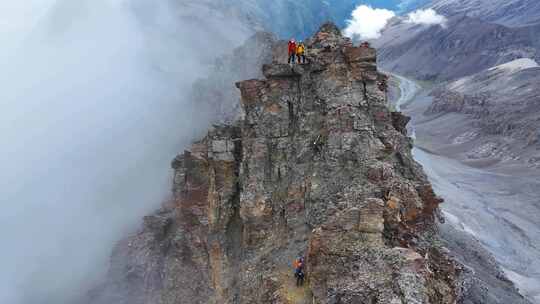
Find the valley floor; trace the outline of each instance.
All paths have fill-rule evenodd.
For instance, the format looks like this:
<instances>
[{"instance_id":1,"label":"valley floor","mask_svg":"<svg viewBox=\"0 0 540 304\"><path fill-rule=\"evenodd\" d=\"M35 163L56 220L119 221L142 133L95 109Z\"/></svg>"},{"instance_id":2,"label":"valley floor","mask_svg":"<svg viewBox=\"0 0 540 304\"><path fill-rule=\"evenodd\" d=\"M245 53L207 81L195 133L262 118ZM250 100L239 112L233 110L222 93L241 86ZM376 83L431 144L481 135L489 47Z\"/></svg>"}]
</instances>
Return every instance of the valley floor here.
<instances>
[{"instance_id":1,"label":"valley floor","mask_svg":"<svg viewBox=\"0 0 540 304\"><path fill-rule=\"evenodd\" d=\"M521 174L514 169L501 173L500 168L496 173L484 168L474 168L448 157L430 153L436 144L422 127L424 111L431 101L420 85L406 78L396 76L399 87L396 97L395 107L412 117L411 132L417 147L414 152L416 160L423 165L437 193L445 199L443 210L448 224L473 236L491 253L503 268L508 278L514 282L522 294L535 303L540 303L540 225L540 180L529 172Z\"/></svg>"}]
</instances>

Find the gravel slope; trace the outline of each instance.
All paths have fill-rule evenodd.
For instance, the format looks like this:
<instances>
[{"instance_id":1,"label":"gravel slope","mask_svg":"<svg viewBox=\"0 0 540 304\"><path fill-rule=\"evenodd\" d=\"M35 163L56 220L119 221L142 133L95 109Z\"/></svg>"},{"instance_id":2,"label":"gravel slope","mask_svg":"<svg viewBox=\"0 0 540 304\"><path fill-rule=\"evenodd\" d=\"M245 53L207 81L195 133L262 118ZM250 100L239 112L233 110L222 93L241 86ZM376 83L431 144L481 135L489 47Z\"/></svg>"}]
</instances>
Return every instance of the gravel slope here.
<instances>
[{"instance_id":1,"label":"gravel slope","mask_svg":"<svg viewBox=\"0 0 540 304\"><path fill-rule=\"evenodd\" d=\"M540 182L534 178L492 173L485 170L472 168L449 158L435 155L420 149L415 149L414 153L416 160L422 164L436 191L446 201L442 206L448 223L440 227L449 248L457 253L462 261L473 269L480 281L472 287L471 303L519 303L520 299L515 290L504 280L499 267L492 261L491 254L507 275L522 293L536 303L540 303L540 247L540 228L536 223L540 222L540 204L537 198L540 193ZM425 134L422 128L422 113L431 101L425 97L417 84L406 78L398 76L400 86L401 96L397 101L397 107L404 107L404 111L413 118L411 132L417 139L417 143L425 141ZM489 286L489 294L479 295L483 289L477 286ZM481 248L487 249L488 253Z\"/></svg>"}]
</instances>

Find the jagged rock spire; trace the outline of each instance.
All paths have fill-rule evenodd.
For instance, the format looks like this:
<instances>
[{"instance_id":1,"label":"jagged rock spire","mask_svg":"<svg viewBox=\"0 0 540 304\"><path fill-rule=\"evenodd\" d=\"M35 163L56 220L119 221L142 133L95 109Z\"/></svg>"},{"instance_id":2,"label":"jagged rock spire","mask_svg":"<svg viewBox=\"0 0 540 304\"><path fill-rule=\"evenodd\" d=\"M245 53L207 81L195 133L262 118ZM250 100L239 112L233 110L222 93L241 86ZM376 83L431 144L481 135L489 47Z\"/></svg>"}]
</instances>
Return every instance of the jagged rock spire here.
<instances>
[{"instance_id":1,"label":"jagged rock spire","mask_svg":"<svg viewBox=\"0 0 540 304\"><path fill-rule=\"evenodd\" d=\"M319 30L312 38L308 39L308 49L335 49L341 47L348 46L352 46L352 41L348 38L343 36L339 28L332 22L328 22L323 24Z\"/></svg>"},{"instance_id":2,"label":"jagged rock spire","mask_svg":"<svg viewBox=\"0 0 540 304\"><path fill-rule=\"evenodd\" d=\"M321 26L318 32L319 33L326 33L338 36L342 36L340 29L339 29L335 23L328 21Z\"/></svg>"}]
</instances>

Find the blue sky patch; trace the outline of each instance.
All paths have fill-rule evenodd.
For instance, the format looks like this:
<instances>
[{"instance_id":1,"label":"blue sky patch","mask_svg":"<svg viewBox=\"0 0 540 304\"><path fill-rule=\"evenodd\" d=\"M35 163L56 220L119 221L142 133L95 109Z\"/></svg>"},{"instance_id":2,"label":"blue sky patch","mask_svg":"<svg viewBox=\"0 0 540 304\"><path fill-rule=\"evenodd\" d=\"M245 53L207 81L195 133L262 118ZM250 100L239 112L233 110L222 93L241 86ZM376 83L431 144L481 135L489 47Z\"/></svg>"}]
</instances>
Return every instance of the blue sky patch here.
<instances>
[{"instance_id":1,"label":"blue sky patch","mask_svg":"<svg viewBox=\"0 0 540 304\"><path fill-rule=\"evenodd\" d=\"M359 4L366 4L378 8L384 8L396 11L398 13L403 13L415 9L423 4L428 2L428 0L361 0Z\"/></svg>"}]
</instances>

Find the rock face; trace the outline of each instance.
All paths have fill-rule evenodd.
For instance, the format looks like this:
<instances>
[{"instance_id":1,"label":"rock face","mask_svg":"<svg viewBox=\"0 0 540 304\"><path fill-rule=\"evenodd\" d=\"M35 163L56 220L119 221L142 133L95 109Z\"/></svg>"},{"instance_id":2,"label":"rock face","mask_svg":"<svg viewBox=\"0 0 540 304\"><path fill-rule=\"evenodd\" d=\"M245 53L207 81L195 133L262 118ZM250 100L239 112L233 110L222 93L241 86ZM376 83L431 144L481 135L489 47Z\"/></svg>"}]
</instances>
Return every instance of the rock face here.
<instances>
[{"instance_id":1,"label":"rock face","mask_svg":"<svg viewBox=\"0 0 540 304\"><path fill-rule=\"evenodd\" d=\"M140 232L120 243L113 255L108 283L93 292L92 303L321 303L457 303L466 290L460 279L461 266L449 258L447 250L440 246L434 224L441 201L434 193L421 168L411 157L411 140L404 135L407 119L398 113L391 113L387 107L385 94L376 84L383 76L377 70L375 49L354 47L333 24L325 24L307 43L309 64L288 66L281 55L263 67L264 78L238 82L244 116L231 124L216 126L204 138L174 160L174 199L155 214L146 218ZM296 288L293 276L292 261L300 255L306 257L307 280L304 286Z\"/></svg>"}]
</instances>

